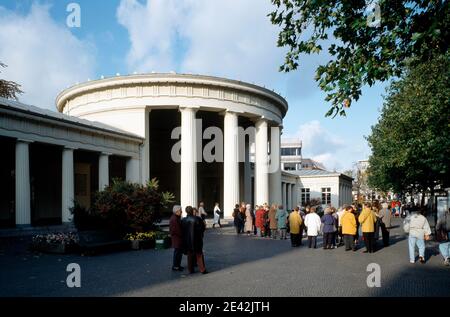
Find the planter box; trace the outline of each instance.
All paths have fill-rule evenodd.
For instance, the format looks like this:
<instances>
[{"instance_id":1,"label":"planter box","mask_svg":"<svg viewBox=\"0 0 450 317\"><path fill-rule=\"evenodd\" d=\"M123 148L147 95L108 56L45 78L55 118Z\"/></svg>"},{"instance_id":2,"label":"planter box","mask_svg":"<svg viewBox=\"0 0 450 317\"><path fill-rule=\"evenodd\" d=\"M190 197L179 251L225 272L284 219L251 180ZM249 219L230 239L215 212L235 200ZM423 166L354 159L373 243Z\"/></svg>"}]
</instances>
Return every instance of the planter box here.
<instances>
[{"instance_id":1,"label":"planter box","mask_svg":"<svg viewBox=\"0 0 450 317\"><path fill-rule=\"evenodd\" d=\"M135 250L146 249L154 248L155 246L155 240L131 240L131 248Z\"/></svg>"},{"instance_id":2,"label":"planter box","mask_svg":"<svg viewBox=\"0 0 450 317\"><path fill-rule=\"evenodd\" d=\"M40 243L38 244L33 244L32 247L33 250L43 252L45 253L62 254L70 253L75 251L76 246L72 245L68 245L59 243Z\"/></svg>"}]
</instances>

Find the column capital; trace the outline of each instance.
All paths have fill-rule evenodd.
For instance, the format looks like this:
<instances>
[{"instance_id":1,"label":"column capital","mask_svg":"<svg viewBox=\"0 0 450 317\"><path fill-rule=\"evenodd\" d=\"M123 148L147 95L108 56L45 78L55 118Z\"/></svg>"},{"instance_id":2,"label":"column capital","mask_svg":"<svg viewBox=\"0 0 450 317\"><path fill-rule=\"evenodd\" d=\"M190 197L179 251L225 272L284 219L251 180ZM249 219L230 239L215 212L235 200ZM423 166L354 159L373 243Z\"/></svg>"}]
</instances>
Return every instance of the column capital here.
<instances>
[{"instance_id":1,"label":"column capital","mask_svg":"<svg viewBox=\"0 0 450 317\"><path fill-rule=\"evenodd\" d=\"M73 150L78 150L78 148L77 147L69 146L63 146L63 150L70 150L75 151Z\"/></svg>"},{"instance_id":2,"label":"column capital","mask_svg":"<svg viewBox=\"0 0 450 317\"><path fill-rule=\"evenodd\" d=\"M100 152L100 155L110 156L114 154L113 153L107 152Z\"/></svg>"},{"instance_id":3,"label":"column capital","mask_svg":"<svg viewBox=\"0 0 450 317\"><path fill-rule=\"evenodd\" d=\"M219 115L224 115L229 114L236 115L238 116L243 114L245 112L237 110L226 109L224 110L220 112L219 111Z\"/></svg>"}]
</instances>

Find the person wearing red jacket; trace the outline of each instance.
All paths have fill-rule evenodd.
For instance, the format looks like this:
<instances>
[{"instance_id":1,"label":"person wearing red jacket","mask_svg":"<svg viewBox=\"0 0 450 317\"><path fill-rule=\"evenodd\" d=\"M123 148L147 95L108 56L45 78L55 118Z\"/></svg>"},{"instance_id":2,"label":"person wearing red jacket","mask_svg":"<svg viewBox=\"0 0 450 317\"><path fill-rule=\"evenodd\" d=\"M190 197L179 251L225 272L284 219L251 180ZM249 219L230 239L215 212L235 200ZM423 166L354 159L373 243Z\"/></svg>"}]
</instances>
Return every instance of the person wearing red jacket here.
<instances>
[{"instance_id":1,"label":"person wearing red jacket","mask_svg":"<svg viewBox=\"0 0 450 317\"><path fill-rule=\"evenodd\" d=\"M263 207L261 206L256 206L255 223L256 228L257 226L257 234L262 237L264 236L265 224L265 211Z\"/></svg>"}]
</instances>

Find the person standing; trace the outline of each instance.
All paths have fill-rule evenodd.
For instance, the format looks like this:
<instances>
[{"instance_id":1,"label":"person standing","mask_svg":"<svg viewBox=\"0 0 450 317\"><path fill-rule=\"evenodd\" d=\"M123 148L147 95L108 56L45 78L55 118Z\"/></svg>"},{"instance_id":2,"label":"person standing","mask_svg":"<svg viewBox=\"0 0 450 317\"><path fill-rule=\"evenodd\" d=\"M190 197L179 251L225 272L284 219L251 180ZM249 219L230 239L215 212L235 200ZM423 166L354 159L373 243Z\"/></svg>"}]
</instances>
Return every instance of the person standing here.
<instances>
[{"instance_id":1,"label":"person standing","mask_svg":"<svg viewBox=\"0 0 450 317\"><path fill-rule=\"evenodd\" d=\"M277 224L277 228L280 234L280 240L288 239L287 238L287 234L286 236L287 228L288 214L286 210L284 210L283 206L279 205L277 210L275 216Z\"/></svg>"},{"instance_id":2,"label":"person standing","mask_svg":"<svg viewBox=\"0 0 450 317\"><path fill-rule=\"evenodd\" d=\"M322 217L321 222L323 225L323 249L332 249L333 247L333 242L336 229L336 224L337 222L335 218L332 214L332 208L328 207L325 209L325 213Z\"/></svg>"},{"instance_id":3,"label":"person standing","mask_svg":"<svg viewBox=\"0 0 450 317\"><path fill-rule=\"evenodd\" d=\"M236 204L232 215L234 219L234 225L236 229L236 233L239 234L240 234L240 215L239 204Z\"/></svg>"},{"instance_id":4,"label":"person standing","mask_svg":"<svg viewBox=\"0 0 450 317\"><path fill-rule=\"evenodd\" d=\"M345 209L347 208L347 205L342 206L344 207L339 208L339 209L336 214L338 218L338 229L337 234L339 238L338 245L339 246L344 245L342 227L342 222L341 222L343 214L345 213Z\"/></svg>"},{"instance_id":5,"label":"person standing","mask_svg":"<svg viewBox=\"0 0 450 317\"><path fill-rule=\"evenodd\" d=\"M295 206L295 208L289 215L288 221L290 229L291 246L293 247L297 247L301 245L301 229L303 222L302 218L299 212L299 208Z\"/></svg>"},{"instance_id":6,"label":"person standing","mask_svg":"<svg viewBox=\"0 0 450 317\"><path fill-rule=\"evenodd\" d=\"M320 231L321 224L321 220L319 216L319 215L316 214L316 207L311 207L309 212L305 217L305 225L307 229L308 243L309 243L308 247L310 248L312 247L317 248L317 237Z\"/></svg>"},{"instance_id":7,"label":"person standing","mask_svg":"<svg viewBox=\"0 0 450 317\"><path fill-rule=\"evenodd\" d=\"M242 202L240 207L239 210L239 228L240 233L244 233L245 224L246 218L246 209L245 204L246 203Z\"/></svg>"},{"instance_id":8,"label":"person standing","mask_svg":"<svg viewBox=\"0 0 450 317\"><path fill-rule=\"evenodd\" d=\"M217 225L220 227L221 227L220 219L221 213L222 213L220 209L219 204L218 202L215 203L214 212L214 220L213 227L214 229L216 224Z\"/></svg>"},{"instance_id":9,"label":"person standing","mask_svg":"<svg viewBox=\"0 0 450 317\"><path fill-rule=\"evenodd\" d=\"M267 203L266 202L263 206L264 210L264 222L265 230L264 228L265 236L270 238L271 234L270 226L269 213L270 209ZM272 207L274 208L273 205Z\"/></svg>"},{"instance_id":10,"label":"person standing","mask_svg":"<svg viewBox=\"0 0 450 317\"><path fill-rule=\"evenodd\" d=\"M181 224L181 220L182 208L178 205L173 206L173 213L170 219L169 224L169 231L171 238L171 242L173 250L174 248L173 259L172 270L177 271L182 271L185 269L181 265L182 258L183 252L183 237Z\"/></svg>"},{"instance_id":11,"label":"person standing","mask_svg":"<svg viewBox=\"0 0 450 317\"><path fill-rule=\"evenodd\" d=\"M437 220L436 227L436 239L439 243L439 248L440 252L443 257L444 261L444 265L449 266L450 264L450 207L445 214Z\"/></svg>"},{"instance_id":12,"label":"person standing","mask_svg":"<svg viewBox=\"0 0 450 317\"><path fill-rule=\"evenodd\" d=\"M342 232L344 241L345 249L347 251L351 250L356 251L355 241L354 237L357 233L357 221L355 215L354 215L352 206L347 206L345 209L341 219Z\"/></svg>"},{"instance_id":13,"label":"person standing","mask_svg":"<svg viewBox=\"0 0 450 317\"><path fill-rule=\"evenodd\" d=\"M419 250L419 260L423 265L425 262L425 241L428 240L431 233L431 230L428 222L426 218L422 215L418 207L414 207L411 211L411 215L404 220L404 224L403 228L405 232L409 234L408 240L409 250L410 263L415 264L415 247L417 246Z\"/></svg>"},{"instance_id":14,"label":"person standing","mask_svg":"<svg viewBox=\"0 0 450 317\"><path fill-rule=\"evenodd\" d=\"M391 225L391 221L392 213L388 204L383 202L382 207L379 216L381 220L380 225L382 233L382 238L384 247L390 246L389 245L389 238Z\"/></svg>"},{"instance_id":15,"label":"person standing","mask_svg":"<svg viewBox=\"0 0 450 317\"><path fill-rule=\"evenodd\" d=\"M277 221L276 218L277 206L273 204L269 211L268 216L268 217L270 232L272 239L276 239L276 234L278 227Z\"/></svg>"},{"instance_id":16,"label":"person standing","mask_svg":"<svg viewBox=\"0 0 450 317\"><path fill-rule=\"evenodd\" d=\"M247 232L247 235L250 236L253 231L253 218L251 210L251 205L249 204L248 203L245 207L245 232Z\"/></svg>"},{"instance_id":17,"label":"person standing","mask_svg":"<svg viewBox=\"0 0 450 317\"><path fill-rule=\"evenodd\" d=\"M202 218L201 219L205 221L207 214L204 208L204 203L202 202L200 202L198 210L198 216Z\"/></svg>"},{"instance_id":18,"label":"person standing","mask_svg":"<svg viewBox=\"0 0 450 317\"><path fill-rule=\"evenodd\" d=\"M208 273L205 266L203 252L203 236L205 229L204 223L200 217L194 216L193 209L191 206L187 206L185 209L187 216L181 220L183 239L183 247L188 259L188 270L190 274L194 273L194 261L196 261L198 267L201 273L204 274Z\"/></svg>"},{"instance_id":19,"label":"person standing","mask_svg":"<svg viewBox=\"0 0 450 317\"><path fill-rule=\"evenodd\" d=\"M374 239L375 225L377 218L374 212L371 207L370 203L365 203L362 211L358 219L361 225L361 229L366 247L366 250L362 253L374 253L374 248L375 241Z\"/></svg>"}]
</instances>

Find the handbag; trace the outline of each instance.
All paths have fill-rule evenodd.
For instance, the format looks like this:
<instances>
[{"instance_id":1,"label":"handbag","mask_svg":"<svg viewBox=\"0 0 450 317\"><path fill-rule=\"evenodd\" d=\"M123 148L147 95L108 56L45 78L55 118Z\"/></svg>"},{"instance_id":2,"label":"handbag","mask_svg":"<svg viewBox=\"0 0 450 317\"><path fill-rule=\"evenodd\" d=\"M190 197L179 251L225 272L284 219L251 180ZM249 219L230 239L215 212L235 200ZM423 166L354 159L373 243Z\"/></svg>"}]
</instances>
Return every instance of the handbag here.
<instances>
[{"instance_id":1,"label":"handbag","mask_svg":"<svg viewBox=\"0 0 450 317\"><path fill-rule=\"evenodd\" d=\"M443 229L445 228L441 228L436 231L436 241L439 242L446 242L450 239L448 239L448 235L447 230Z\"/></svg>"}]
</instances>

